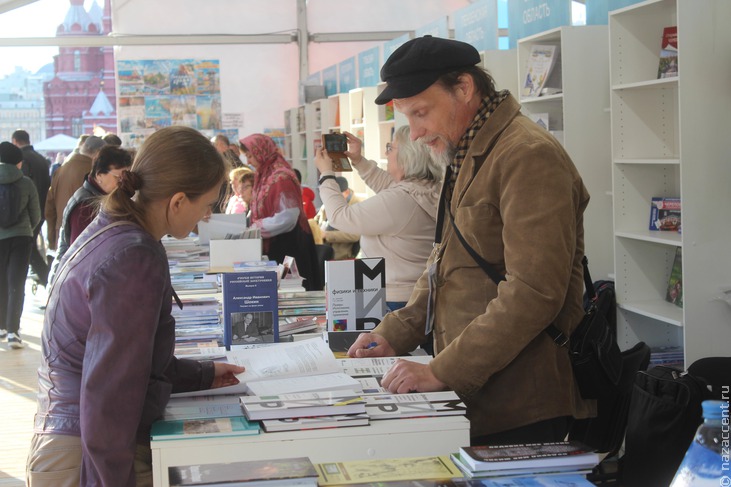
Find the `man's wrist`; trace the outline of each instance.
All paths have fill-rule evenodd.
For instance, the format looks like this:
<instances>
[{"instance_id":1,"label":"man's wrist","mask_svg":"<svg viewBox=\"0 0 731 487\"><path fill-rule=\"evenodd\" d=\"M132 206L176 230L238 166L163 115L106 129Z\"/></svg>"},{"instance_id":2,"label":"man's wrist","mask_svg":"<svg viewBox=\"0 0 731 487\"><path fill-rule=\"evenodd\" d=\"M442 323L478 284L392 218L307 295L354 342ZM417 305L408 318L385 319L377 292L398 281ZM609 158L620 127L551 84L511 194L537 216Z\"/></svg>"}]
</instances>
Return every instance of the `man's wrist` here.
<instances>
[{"instance_id":1,"label":"man's wrist","mask_svg":"<svg viewBox=\"0 0 731 487\"><path fill-rule=\"evenodd\" d=\"M318 186L319 185L323 184L323 182L329 179L335 180L337 178L333 175L331 174L328 174L321 176L318 182Z\"/></svg>"}]
</instances>

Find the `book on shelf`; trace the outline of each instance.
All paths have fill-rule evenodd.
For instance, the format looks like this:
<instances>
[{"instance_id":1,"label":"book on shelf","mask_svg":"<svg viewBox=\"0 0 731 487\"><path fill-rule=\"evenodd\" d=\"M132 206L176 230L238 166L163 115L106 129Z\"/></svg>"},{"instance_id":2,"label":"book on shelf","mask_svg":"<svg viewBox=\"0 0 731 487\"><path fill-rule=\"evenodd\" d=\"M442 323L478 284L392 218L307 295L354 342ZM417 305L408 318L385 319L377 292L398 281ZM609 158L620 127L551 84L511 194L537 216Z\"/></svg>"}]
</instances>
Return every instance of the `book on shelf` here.
<instances>
[{"instance_id":1,"label":"book on shelf","mask_svg":"<svg viewBox=\"0 0 731 487\"><path fill-rule=\"evenodd\" d=\"M466 406L454 391L439 391L434 392L396 394L384 394L365 395L365 410L371 421L439 416L453 416L466 414Z\"/></svg>"},{"instance_id":2,"label":"book on shelf","mask_svg":"<svg viewBox=\"0 0 731 487\"><path fill-rule=\"evenodd\" d=\"M220 486L300 486L317 487L318 474L313 464L308 457L256 460L226 463L193 465L168 467L169 482L171 487Z\"/></svg>"},{"instance_id":3,"label":"book on shelf","mask_svg":"<svg viewBox=\"0 0 731 487\"><path fill-rule=\"evenodd\" d=\"M223 298L224 345L228 350L233 345L248 343L275 342L279 341L278 329L279 325L278 312L277 271L253 271L251 272L237 272L221 274Z\"/></svg>"},{"instance_id":4,"label":"book on shelf","mask_svg":"<svg viewBox=\"0 0 731 487\"><path fill-rule=\"evenodd\" d=\"M677 26L668 26L663 29L661 48L659 56L659 62L657 79L674 77L678 76L678 39Z\"/></svg>"},{"instance_id":5,"label":"book on shelf","mask_svg":"<svg viewBox=\"0 0 731 487\"><path fill-rule=\"evenodd\" d=\"M380 323L387 312L385 274L385 258L379 258L325 261L326 305L327 329L332 331L355 330L361 331L373 329Z\"/></svg>"},{"instance_id":6,"label":"book on shelf","mask_svg":"<svg viewBox=\"0 0 731 487\"><path fill-rule=\"evenodd\" d=\"M241 396L240 400L244 413L249 420L275 419L361 413L365 413L365 399L359 395L346 392L324 391L320 392L297 393L263 396Z\"/></svg>"},{"instance_id":7,"label":"book on shelf","mask_svg":"<svg viewBox=\"0 0 731 487\"><path fill-rule=\"evenodd\" d=\"M542 96L542 91L553 71L559 52L559 47L555 45L532 44L528 55L526 69L526 77L523 84L522 92L522 96L526 98Z\"/></svg>"},{"instance_id":8,"label":"book on shelf","mask_svg":"<svg viewBox=\"0 0 731 487\"><path fill-rule=\"evenodd\" d=\"M321 338L314 338L306 340L285 343L267 344L253 344L256 348L250 348L246 345L231 350L226 353L226 361L238 365L245 367L245 371L237 376L240 384L213 389L175 393L173 397L197 396L201 395L244 394L249 393L249 385L256 382L266 382L280 378L303 377L338 374L343 375L339 364L327 346ZM305 392L308 390L288 391L291 392ZM322 387L316 390L329 390ZM276 393L286 393L280 390Z\"/></svg>"},{"instance_id":9,"label":"book on shelf","mask_svg":"<svg viewBox=\"0 0 731 487\"><path fill-rule=\"evenodd\" d=\"M164 420L153 422L151 429L151 438L156 441L169 440L202 438L259 435L259 423L251 423L243 416L236 417L223 417L182 420Z\"/></svg>"},{"instance_id":10,"label":"book on shelf","mask_svg":"<svg viewBox=\"0 0 731 487\"><path fill-rule=\"evenodd\" d=\"M595 452L585 445L576 441L564 441L560 442L533 443L493 446L478 446L462 447L459 452L461 461L474 472L481 471L490 471L563 467L571 467L577 470L584 470L592 468L601 461L601 455Z\"/></svg>"},{"instance_id":11,"label":"book on shelf","mask_svg":"<svg viewBox=\"0 0 731 487\"><path fill-rule=\"evenodd\" d=\"M671 303L672 303L681 308L683 307L683 284L682 261L682 247L676 247L675 255L668 282L666 296L666 300Z\"/></svg>"},{"instance_id":12,"label":"book on shelf","mask_svg":"<svg viewBox=\"0 0 731 487\"><path fill-rule=\"evenodd\" d=\"M549 113L532 113L528 115L530 119L540 126L546 130L550 130L549 117Z\"/></svg>"},{"instance_id":13,"label":"book on shelf","mask_svg":"<svg viewBox=\"0 0 731 487\"><path fill-rule=\"evenodd\" d=\"M356 414L349 414L320 416L289 418L274 419L261 421L261 425L266 432L291 431L332 428L350 427L359 426L365 426L369 424L369 419L367 413L360 413Z\"/></svg>"},{"instance_id":14,"label":"book on shelf","mask_svg":"<svg viewBox=\"0 0 731 487\"><path fill-rule=\"evenodd\" d=\"M681 227L681 199L677 197L652 197L651 202L651 208L649 229L657 231L679 231Z\"/></svg>"},{"instance_id":15,"label":"book on shelf","mask_svg":"<svg viewBox=\"0 0 731 487\"><path fill-rule=\"evenodd\" d=\"M347 485L371 482L404 481L438 479L448 479L454 477L461 477L461 473L448 456L429 456L406 458L396 458L320 463L314 464L319 475L319 486Z\"/></svg>"}]
</instances>

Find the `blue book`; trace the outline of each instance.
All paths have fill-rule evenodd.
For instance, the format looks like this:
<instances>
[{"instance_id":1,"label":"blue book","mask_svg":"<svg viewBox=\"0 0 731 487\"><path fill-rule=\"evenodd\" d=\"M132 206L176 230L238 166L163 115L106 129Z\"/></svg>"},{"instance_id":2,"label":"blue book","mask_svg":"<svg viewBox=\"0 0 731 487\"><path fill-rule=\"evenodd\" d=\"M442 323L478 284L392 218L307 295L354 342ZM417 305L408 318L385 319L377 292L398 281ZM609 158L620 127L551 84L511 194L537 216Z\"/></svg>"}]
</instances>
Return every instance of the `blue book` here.
<instances>
[{"instance_id":1,"label":"blue book","mask_svg":"<svg viewBox=\"0 0 731 487\"><path fill-rule=\"evenodd\" d=\"M257 271L255 272L222 273L224 340L225 349L230 350L232 345L279 342L277 271Z\"/></svg>"},{"instance_id":2,"label":"blue book","mask_svg":"<svg viewBox=\"0 0 731 487\"><path fill-rule=\"evenodd\" d=\"M258 435L260 430L258 422L250 422L244 417L238 417L209 418L185 420L159 421L153 423L151 430L151 436L152 440L168 440L233 436L239 436Z\"/></svg>"}]
</instances>

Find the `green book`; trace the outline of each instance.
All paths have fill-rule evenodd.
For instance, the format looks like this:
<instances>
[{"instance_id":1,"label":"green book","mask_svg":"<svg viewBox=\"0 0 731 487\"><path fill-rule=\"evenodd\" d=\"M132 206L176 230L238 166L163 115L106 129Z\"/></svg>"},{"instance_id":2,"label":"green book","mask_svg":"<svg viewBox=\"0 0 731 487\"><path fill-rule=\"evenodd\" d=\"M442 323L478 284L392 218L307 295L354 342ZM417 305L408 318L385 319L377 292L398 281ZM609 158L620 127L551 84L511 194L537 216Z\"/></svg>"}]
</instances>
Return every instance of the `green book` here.
<instances>
[{"instance_id":1,"label":"green book","mask_svg":"<svg viewBox=\"0 0 731 487\"><path fill-rule=\"evenodd\" d=\"M243 436L259 434L260 431L258 422L249 422L245 417L227 417L223 418L214 418L183 420L163 421L158 421L152 424L151 435L152 440L169 440L199 438L206 438L230 436Z\"/></svg>"}]
</instances>

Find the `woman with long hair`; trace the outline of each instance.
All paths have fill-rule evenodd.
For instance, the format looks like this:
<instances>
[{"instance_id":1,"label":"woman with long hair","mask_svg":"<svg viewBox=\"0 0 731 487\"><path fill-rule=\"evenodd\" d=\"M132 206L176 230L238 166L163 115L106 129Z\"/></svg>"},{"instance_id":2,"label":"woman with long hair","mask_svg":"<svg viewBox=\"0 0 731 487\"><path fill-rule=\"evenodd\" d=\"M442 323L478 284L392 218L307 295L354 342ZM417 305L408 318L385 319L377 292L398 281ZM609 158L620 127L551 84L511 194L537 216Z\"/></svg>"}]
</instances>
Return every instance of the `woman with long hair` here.
<instances>
[{"instance_id":1,"label":"woman with long hair","mask_svg":"<svg viewBox=\"0 0 731 487\"><path fill-rule=\"evenodd\" d=\"M67 250L50 291L42 334L42 358L39 370L38 408L27 466L28 486L128 485L151 485L150 425L161 416L171 393L220 387L239 383L236 377L244 368L224 363L178 359L174 357L175 321L171 314L174 293L170 280L167 257L160 240L165 234L184 239L202 217L209 216L226 176L224 163L208 139L192 128L167 127L149 136L139 151L129 171L122 172L117 187L102 200L100 213Z\"/></svg>"}]
</instances>

